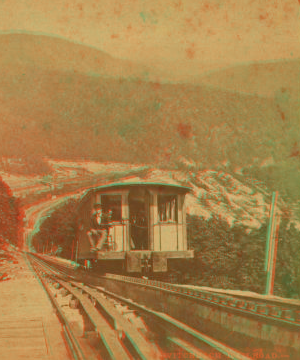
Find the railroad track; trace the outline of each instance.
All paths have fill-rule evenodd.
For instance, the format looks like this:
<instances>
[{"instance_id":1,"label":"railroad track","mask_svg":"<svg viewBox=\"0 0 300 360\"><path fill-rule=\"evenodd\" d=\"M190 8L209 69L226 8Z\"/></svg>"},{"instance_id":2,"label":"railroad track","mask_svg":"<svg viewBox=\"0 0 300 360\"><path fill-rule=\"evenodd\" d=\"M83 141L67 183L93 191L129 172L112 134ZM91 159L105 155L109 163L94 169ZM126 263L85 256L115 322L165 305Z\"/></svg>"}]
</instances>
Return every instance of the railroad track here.
<instances>
[{"instance_id":1,"label":"railroad track","mask_svg":"<svg viewBox=\"0 0 300 360\"><path fill-rule=\"evenodd\" d=\"M108 278L135 284L139 284L143 286L156 287L160 289L168 291L184 296L190 297L196 300L200 300L208 304L220 306L232 310L239 310L248 315L255 315L263 319L267 319L282 324L288 325L296 330L300 331L300 305L298 304L282 302L282 301L274 299L267 299L251 296L247 296L239 294L226 294L215 291L204 290L187 286L172 284L158 281L112 274L107 274L106 277Z\"/></svg>"},{"instance_id":2,"label":"railroad track","mask_svg":"<svg viewBox=\"0 0 300 360\"><path fill-rule=\"evenodd\" d=\"M84 284L60 269L56 269L38 258L29 256L31 263L39 277L57 311L66 331L66 335L72 354L75 359L105 359L164 359L189 358L206 360L211 359L234 359L245 360L250 358L239 352L183 323L164 313L156 311L97 286ZM83 320L83 335L76 331L62 310L61 297L68 297L71 308L79 310Z\"/></svg>"},{"instance_id":3,"label":"railroad track","mask_svg":"<svg viewBox=\"0 0 300 360\"><path fill-rule=\"evenodd\" d=\"M165 313L202 333L209 335L220 342L225 343L245 354L250 353L252 357L263 358L261 354L253 353L254 349L259 349L266 352L270 358L277 358L300 359L300 328L299 315L300 307L292 301L276 299L266 299L240 294L235 295L157 281L140 278L109 274L102 276L92 271L87 271L72 262L51 257L41 257L50 264L59 268L66 273L86 283L102 287L149 307L153 310Z\"/></svg>"},{"instance_id":4,"label":"railroad track","mask_svg":"<svg viewBox=\"0 0 300 360\"><path fill-rule=\"evenodd\" d=\"M267 320L275 324L283 325L300 332L300 304L288 303L279 299L265 298L257 297L249 295L221 293L217 291L205 290L197 288L142 278L112 274L108 274L100 277L144 287L155 288L181 296L214 306L251 316L255 316L263 320ZM72 266L68 260L63 263L50 260L57 267L62 271L67 271L69 275L79 266L74 263ZM94 274L90 272L88 274L89 280ZM97 280L100 275L95 275Z\"/></svg>"}]
</instances>

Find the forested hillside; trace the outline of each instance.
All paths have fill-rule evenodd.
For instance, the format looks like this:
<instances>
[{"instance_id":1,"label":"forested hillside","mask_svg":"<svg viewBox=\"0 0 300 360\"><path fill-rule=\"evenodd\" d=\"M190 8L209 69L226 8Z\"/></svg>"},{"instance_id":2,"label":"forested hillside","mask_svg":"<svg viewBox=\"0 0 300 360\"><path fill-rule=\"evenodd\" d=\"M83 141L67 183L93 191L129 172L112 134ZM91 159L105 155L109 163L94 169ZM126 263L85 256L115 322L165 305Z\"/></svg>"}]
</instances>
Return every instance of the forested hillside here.
<instances>
[{"instance_id":1,"label":"forested hillside","mask_svg":"<svg viewBox=\"0 0 300 360\"><path fill-rule=\"evenodd\" d=\"M23 240L22 236L23 226L23 213L21 207L20 209L19 200L13 196L11 190L7 184L0 178L0 248L2 248L4 243L8 241L9 242L17 246L21 245Z\"/></svg>"},{"instance_id":2,"label":"forested hillside","mask_svg":"<svg viewBox=\"0 0 300 360\"><path fill-rule=\"evenodd\" d=\"M5 55L0 60L0 97L1 155L5 157L22 157L26 159L44 157L67 159L84 159L102 161L119 161L137 163L151 163L162 167L175 165L179 157L183 156L206 168L212 168L223 163L228 163L233 171L237 168L241 168L255 178L269 181L268 186L289 192L288 196L299 197L299 99L297 89L298 79L294 77L294 82L287 88L284 81L278 83L273 95L266 97L256 91L258 79L248 87L250 92L246 95L240 79L240 91L234 92L226 89L231 74L222 76L226 85L215 88L199 83L195 85L179 83L148 82L142 69L121 61L117 62L106 54L58 39L40 36L1 35L0 40L6 47ZM264 88L274 88L269 64L260 64L258 74L262 74L265 68ZM292 79L296 61L291 65L287 62L280 66L282 78ZM244 79L240 68L236 78ZM58 53L58 47L67 49ZM286 181L292 185L292 190L286 185ZM248 74L246 64L243 73ZM266 160L270 165L266 172ZM111 69L119 69L116 73Z\"/></svg>"}]
</instances>

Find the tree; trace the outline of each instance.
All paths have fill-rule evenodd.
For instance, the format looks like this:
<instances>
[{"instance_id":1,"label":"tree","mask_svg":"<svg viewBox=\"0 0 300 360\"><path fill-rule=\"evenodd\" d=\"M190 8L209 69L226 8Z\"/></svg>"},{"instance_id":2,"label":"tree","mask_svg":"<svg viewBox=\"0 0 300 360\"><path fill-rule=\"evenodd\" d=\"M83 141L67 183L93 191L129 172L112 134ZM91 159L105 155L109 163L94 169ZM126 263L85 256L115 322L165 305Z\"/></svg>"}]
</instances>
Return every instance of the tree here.
<instances>
[{"instance_id":1,"label":"tree","mask_svg":"<svg viewBox=\"0 0 300 360\"><path fill-rule=\"evenodd\" d=\"M266 284L266 275L264 267L266 253L267 224L263 224L260 229L252 230L250 234L246 233L244 228L240 227L231 228L224 220L214 216L207 220L196 216L187 216L188 224L187 230L189 247L195 250L195 258L193 263L194 283L205 286L253 291L260 293L264 293ZM300 259L298 254L300 253L300 234L298 230L288 217L281 221L278 237L277 259L276 263L275 274L274 294L283 297L300 297Z\"/></svg>"},{"instance_id":2,"label":"tree","mask_svg":"<svg viewBox=\"0 0 300 360\"><path fill-rule=\"evenodd\" d=\"M239 256L241 253L241 246L237 234L230 227L227 222L216 216L213 216L208 220L195 216L188 216L188 238L189 246L195 250L194 271L199 285L227 288L241 288L236 275L241 265L241 260Z\"/></svg>"},{"instance_id":3,"label":"tree","mask_svg":"<svg viewBox=\"0 0 300 360\"><path fill-rule=\"evenodd\" d=\"M22 245L22 234L23 226L22 228L23 213L20 206L18 199L13 196L11 190L7 184L0 178L0 240L4 241L8 240L15 245L20 246Z\"/></svg>"},{"instance_id":4,"label":"tree","mask_svg":"<svg viewBox=\"0 0 300 360\"><path fill-rule=\"evenodd\" d=\"M300 235L299 230L297 230L294 224L289 222L289 219L283 219L280 226L278 237L278 241L277 256L275 278L274 291L275 295L287 297L299 297L300 293L300 260L299 256L300 250Z\"/></svg>"},{"instance_id":5,"label":"tree","mask_svg":"<svg viewBox=\"0 0 300 360\"><path fill-rule=\"evenodd\" d=\"M73 244L75 239L76 219L77 200L69 199L65 204L53 211L51 215L44 220L40 227L39 231L33 236L33 244L36 250L40 252L44 251L50 253L51 249L52 249L54 253L66 258L71 258Z\"/></svg>"},{"instance_id":6,"label":"tree","mask_svg":"<svg viewBox=\"0 0 300 360\"><path fill-rule=\"evenodd\" d=\"M237 226L232 229L226 221L214 215L208 220L194 216L188 216L188 236L189 246L195 250L194 271L196 275L196 281L199 285L223 288L255 291L256 292L263 292L264 288L264 274L263 270L264 262L265 238L265 227L250 234L246 233L244 228Z\"/></svg>"}]
</instances>

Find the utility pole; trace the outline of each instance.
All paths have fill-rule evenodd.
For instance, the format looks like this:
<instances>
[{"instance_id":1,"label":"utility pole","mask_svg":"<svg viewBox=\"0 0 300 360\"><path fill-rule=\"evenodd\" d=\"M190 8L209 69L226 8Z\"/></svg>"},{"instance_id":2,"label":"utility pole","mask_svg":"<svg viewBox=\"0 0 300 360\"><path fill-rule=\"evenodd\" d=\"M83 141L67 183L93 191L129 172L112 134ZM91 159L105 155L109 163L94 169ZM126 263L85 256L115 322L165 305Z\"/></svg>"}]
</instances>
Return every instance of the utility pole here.
<instances>
[{"instance_id":1,"label":"utility pole","mask_svg":"<svg viewBox=\"0 0 300 360\"><path fill-rule=\"evenodd\" d=\"M273 191L271 209L267 236L266 253L265 264L266 280L266 284L265 295L273 295L273 289L275 274L275 264L276 260L275 249L277 252L277 246L278 236L276 236L276 241L274 241L275 235L274 237L275 231L278 235L279 225L278 221L278 228L276 232L276 207L278 196L278 191L274 192ZM277 243L275 247L275 242Z\"/></svg>"},{"instance_id":2,"label":"utility pole","mask_svg":"<svg viewBox=\"0 0 300 360\"><path fill-rule=\"evenodd\" d=\"M273 294L275 275L276 262L277 254L278 240L279 234L280 218L279 214L276 218L276 228L274 245L272 251L273 257L272 261L272 265L270 279L270 294Z\"/></svg>"},{"instance_id":3,"label":"utility pole","mask_svg":"<svg viewBox=\"0 0 300 360\"><path fill-rule=\"evenodd\" d=\"M76 254L75 261L77 264L78 260L78 249L79 245L78 238L75 239L77 239L76 248Z\"/></svg>"},{"instance_id":4,"label":"utility pole","mask_svg":"<svg viewBox=\"0 0 300 360\"><path fill-rule=\"evenodd\" d=\"M73 238L72 245L71 256L71 260L74 261L73 254L74 256L74 244L75 240Z\"/></svg>"}]
</instances>

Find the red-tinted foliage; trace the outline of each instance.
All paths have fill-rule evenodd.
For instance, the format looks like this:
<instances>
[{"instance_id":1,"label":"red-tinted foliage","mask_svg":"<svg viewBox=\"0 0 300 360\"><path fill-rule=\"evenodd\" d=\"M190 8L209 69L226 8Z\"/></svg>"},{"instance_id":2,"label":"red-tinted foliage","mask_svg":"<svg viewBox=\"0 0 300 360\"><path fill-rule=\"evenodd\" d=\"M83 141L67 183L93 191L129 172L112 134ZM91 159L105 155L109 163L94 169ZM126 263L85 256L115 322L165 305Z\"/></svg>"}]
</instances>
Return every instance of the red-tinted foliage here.
<instances>
[{"instance_id":1,"label":"red-tinted foliage","mask_svg":"<svg viewBox=\"0 0 300 360\"><path fill-rule=\"evenodd\" d=\"M0 240L8 240L12 243L16 245L21 246L22 236L22 225L23 213L21 209L19 204L19 200L13 197L11 190L7 184L0 179Z\"/></svg>"},{"instance_id":2,"label":"red-tinted foliage","mask_svg":"<svg viewBox=\"0 0 300 360\"><path fill-rule=\"evenodd\" d=\"M66 258L71 258L72 254L72 246L74 246L76 222L76 217L77 201L73 199L69 199L65 204L58 208L48 217L45 220L41 225L39 231L35 235L33 239L33 245L37 252L50 253L54 253Z\"/></svg>"}]
</instances>

